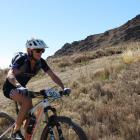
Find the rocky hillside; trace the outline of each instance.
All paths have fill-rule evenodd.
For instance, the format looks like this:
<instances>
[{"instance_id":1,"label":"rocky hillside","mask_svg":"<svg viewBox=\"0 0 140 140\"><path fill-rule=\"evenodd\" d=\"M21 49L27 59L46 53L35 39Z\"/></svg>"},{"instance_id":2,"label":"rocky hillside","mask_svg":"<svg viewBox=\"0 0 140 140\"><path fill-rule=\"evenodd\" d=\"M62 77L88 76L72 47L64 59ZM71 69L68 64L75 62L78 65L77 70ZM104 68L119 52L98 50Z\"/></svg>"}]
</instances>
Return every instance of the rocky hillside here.
<instances>
[{"instance_id":1,"label":"rocky hillside","mask_svg":"<svg viewBox=\"0 0 140 140\"><path fill-rule=\"evenodd\" d=\"M103 33L99 34L91 35L86 38L83 40L78 41L74 41L74 42L70 44L71 43L66 43L63 47L54 54L54 56L58 56L62 55L73 54L75 52L81 52L90 50L94 50L101 47L105 47L112 46L122 43L127 43L131 42L140 41L140 15L137 15L136 17L128 21L128 22L121 26L117 28L110 30L107 31Z\"/></svg>"}]
</instances>

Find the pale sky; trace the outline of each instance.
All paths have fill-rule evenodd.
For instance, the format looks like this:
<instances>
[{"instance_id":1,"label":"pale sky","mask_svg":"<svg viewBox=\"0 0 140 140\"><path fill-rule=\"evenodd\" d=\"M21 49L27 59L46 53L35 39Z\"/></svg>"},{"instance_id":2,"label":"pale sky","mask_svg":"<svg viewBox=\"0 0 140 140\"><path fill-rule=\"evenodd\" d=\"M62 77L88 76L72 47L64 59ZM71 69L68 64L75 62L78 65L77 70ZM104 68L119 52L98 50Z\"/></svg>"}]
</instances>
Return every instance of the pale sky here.
<instances>
[{"instance_id":1,"label":"pale sky","mask_svg":"<svg viewBox=\"0 0 140 140\"><path fill-rule=\"evenodd\" d=\"M32 37L36 37L44 40L49 47L43 55L43 58L47 58L48 56L52 55L66 43L71 43L74 41L85 39L87 36L103 32L109 29L117 27L125 23L140 13L140 0L21 0L0 0L0 36L1 42L0 46L1 50L0 55L0 68L8 67L10 63L12 57L16 52L21 51L25 51L25 46L26 40Z\"/></svg>"}]
</instances>

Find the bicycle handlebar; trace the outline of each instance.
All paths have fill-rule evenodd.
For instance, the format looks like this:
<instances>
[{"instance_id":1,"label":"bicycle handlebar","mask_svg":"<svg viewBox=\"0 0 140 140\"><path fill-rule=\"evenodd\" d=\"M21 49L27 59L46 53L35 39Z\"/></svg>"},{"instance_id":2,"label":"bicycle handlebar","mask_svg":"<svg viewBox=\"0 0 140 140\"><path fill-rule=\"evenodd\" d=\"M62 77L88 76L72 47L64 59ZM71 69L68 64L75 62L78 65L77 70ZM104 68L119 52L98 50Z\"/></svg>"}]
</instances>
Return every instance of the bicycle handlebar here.
<instances>
[{"instance_id":1,"label":"bicycle handlebar","mask_svg":"<svg viewBox=\"0 0 140 140\"><path fill-rule=\"evenodd\" d=\"M69 96L70 93L66 93L65 91L55 91L54 89L50 89L46 90L45 89L41 90L39 92L31 91L29 89L28 94L28 96L32 98L35 98L41 96L45 98L47 98L51 97L57 99L57 98L61 98L63 95L68 96Z\"/></svg>"},{"instance_id":2,"label":"bicycle handlebar","mask_svg":"<svg viewBox=\"0 0 140 140\"><path fill-rule=\"evenodd\" d=\"M54 89L50 89L46 90L44 89L42 90L41 90L37 92L35 91L27 90L27 93L25 95L31 98L35 98L40 96L44 98L45 99L46 98L50 98L54 100L62 97L63 95L68 96L70 94L70 90L67 94L67 91L66 93L64 89L64 91L55 91ZM16 109L17 115L19 111L17 103L15 101L16 105Z\"/></svg>"}]
</instances>

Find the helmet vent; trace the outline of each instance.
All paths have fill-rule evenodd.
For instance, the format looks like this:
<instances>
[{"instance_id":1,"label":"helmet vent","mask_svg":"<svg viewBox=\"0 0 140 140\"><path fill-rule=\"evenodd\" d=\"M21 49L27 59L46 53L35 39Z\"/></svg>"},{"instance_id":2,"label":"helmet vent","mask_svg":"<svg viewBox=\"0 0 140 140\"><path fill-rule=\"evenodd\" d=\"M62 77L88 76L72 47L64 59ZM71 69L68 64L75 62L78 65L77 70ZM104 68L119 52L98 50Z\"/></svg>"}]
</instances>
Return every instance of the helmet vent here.
<instances>
[{"instance_id":1,"label":"helmet vent","mask_svg":"<svg viewBox=\"0 0 140 140\"><path fill-rule=\"evenodd\" d=\"M37 45L35 41L34 40L33 42L36 47Z\"/></svg>"}]
</instances>

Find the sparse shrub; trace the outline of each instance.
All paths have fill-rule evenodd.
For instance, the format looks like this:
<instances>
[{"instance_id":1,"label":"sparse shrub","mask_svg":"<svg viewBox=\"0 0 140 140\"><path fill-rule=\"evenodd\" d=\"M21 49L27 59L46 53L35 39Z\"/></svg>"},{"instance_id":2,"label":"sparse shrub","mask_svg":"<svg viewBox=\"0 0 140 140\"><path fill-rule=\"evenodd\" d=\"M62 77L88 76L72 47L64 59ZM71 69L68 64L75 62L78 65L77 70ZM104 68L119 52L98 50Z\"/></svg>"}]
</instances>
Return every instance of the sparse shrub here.
<instances>
[{"instance_id":1,"label":"sparse shrub","mask_svg":"<svg viewBox=\"0 0 140 140\"><path fill-rule=\"evenodd\" d=\"M94 80L94 72L90 71L88 74L89 79L92 81Z\"/></svg>"},{"instance_id":2,"label":"sparse shrub","mask_svg":"<svg viewBox=\"0 0 140 140\"><path fill-rule=\"evenodd\" d=\"M83 86L80 88L80 92L84 93L85 94L89 93L88 92L88 91L87 87Z\"/></svg>"},{"instance_id":3,"label":"sparse shrub","mask_svg":"<svg viewBox=\"0 0 140 140\"><path fill-rule=\"evenodd\" d=\"M90 60L91 58L89 56L85 55L80 55L76 57L73 59L74 64L75 63L82 63Z\"/></svg>"},{"instance_id":4,"label":"sparse shrub","mask_svg":"<svg viewBox=\"0 0 140 140\"><path fill-rule=\"evenodd\" d=\"M61 57L57 58L59 57L47 59L49 60L47 61L51 67L52 69L56 70L60 71L58 70L63 71L62 67L63 68L68 67L72 65L71 59L70 56L68 60L67 56L62 56L64 57Z\"/></svg>"},{"instance_id":5,"label":"sparse shrub","mask_svg":"<svg viewBox=\"0 0 140 140\"><path fill-rule=\"evenodd\" d=\"M101 69L95 72L94 77L94 79L105 80L109 79L110 74L109 69L105 68L103 69Z\"/></svg>"},{"instance_id":6,"label":"sparse shrub","mask_svg":"<svg viewBox=\"0 0 140 140\"><path fill-rule=\"evenodd\" d=\"M96 53L98 57L98 58L104 56L105 56L105 51L101 49L99 50L97 50Z\"/></svg>"},{"instance_id":7,"label":"sparse shrub","mask_svg":"<svg viewBox=\"0 0 140 140\"><path fill-rule=\"evenodd\" d=\"M63 62L58 63L58 67L62 68L68 66L72 65L67 61L68 62L63 61Z\"/></svg>"},{"instance_id":8,"label":"sparse shrub","mask_svg":"<svg viewBox=\"0 0 140 140\"><path fill-rule=\"evenodd\" d=\"M79 82L77 81L72 81L72 84L71 82L70 86L72 89L77 89L79 86Z\"/></svg>"},{"instance_id":9,"label":"sparse shrub","mask_svg":"<svg viewBox=\"0 0 140 140\"><path fill-rule=\"evenodd\" d=\"M129 140L139 140L140 138L140 125L139 121L133 121L135 122L131 121L131 123L127 122L123 122L122 121L120 130L122 137L123 135L124 139Z\"/></svg>"},{"instance_id":10,"label":"sparse shrub","mask_svg":"<svg viewBox=\"0 0 140 140\"><path fill-rule=\"evenodd\" d=\"M85 73L79 71L79 77L77 79L78 82L81 83L85 84L87 80L87 77Z\"/></svg>"},{"instance_id":11,"label":"sparse shrub","mask_svg":"<svg viewBox=\"0 0 140 140\"><path fill-rule=\"evenodd\" d=\"M58 62L56 63L59 68L63 68L64 67L72 65L71 64L71 59L69 59L65 56L61 58L60 58Z\"/></svg>"}]
</instances>

